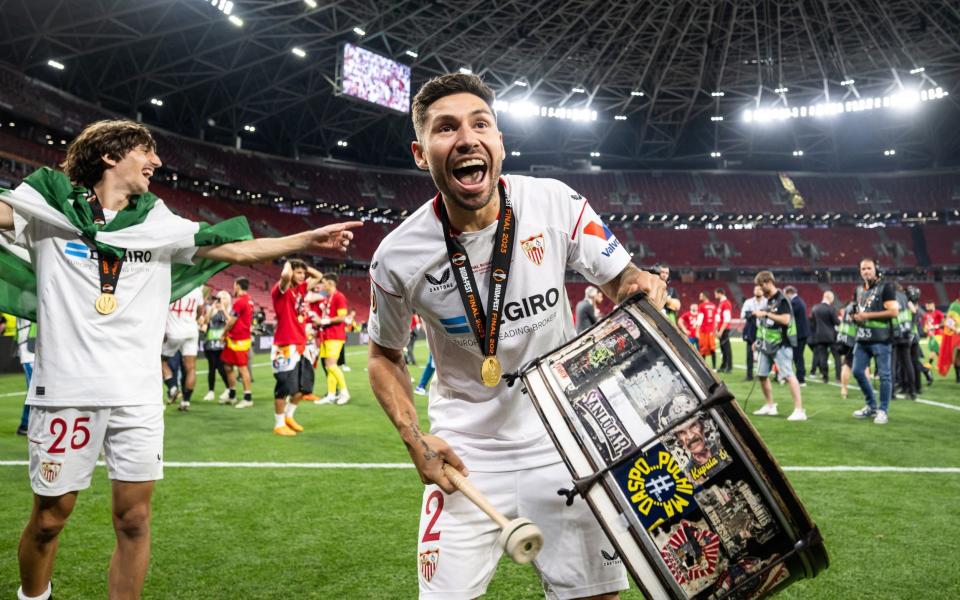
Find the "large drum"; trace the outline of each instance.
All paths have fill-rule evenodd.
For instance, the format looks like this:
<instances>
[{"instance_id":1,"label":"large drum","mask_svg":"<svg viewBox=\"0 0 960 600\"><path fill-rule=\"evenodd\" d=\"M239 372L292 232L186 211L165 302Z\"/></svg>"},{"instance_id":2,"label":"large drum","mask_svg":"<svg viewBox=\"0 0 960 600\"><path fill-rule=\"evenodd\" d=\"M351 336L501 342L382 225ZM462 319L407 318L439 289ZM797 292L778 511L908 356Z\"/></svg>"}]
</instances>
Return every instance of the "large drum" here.
<instances>
[{"instance_id":1,"label":"large drum","mask_svg":"<svg viewBox=\"0 0 960 600\"><path fill-rule=\"evenodd\" d=\"M783 473L734 399L676 328L639 294L569 343L525 366L519 375L574 479L571 489L562 491L571 503L578 494L587 501L640 589L649 598L691 599L762 598L802 578L814 576L829 565L822 539Z\"/></svg>"}]
</instances>

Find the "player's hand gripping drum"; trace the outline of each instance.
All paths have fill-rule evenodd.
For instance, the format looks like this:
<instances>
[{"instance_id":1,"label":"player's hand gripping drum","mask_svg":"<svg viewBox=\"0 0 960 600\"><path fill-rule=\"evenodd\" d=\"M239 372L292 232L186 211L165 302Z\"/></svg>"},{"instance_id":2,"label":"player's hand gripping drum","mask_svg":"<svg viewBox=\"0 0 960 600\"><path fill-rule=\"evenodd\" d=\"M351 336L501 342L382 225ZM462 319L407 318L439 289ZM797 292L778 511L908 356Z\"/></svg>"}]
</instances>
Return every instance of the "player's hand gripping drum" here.
<instances>
[{"instance_id":1,"label":"player's hand gripping drum","mask_svg":"<svg viewBox=\"0 0 960 600\"><path fill-rule=\"evenodd\" d=\"M539 528L531 521L525 518L520 518L509 520L497 510L476 488L471 482L452 466L444 463L444 473L454 486L501 527L501 533L498 539L498 543L512 560L519 564L525 564L531 562L536 557L543 545L543 535Z\"/></svg>"},{"instance_id":2,"label":"player's hand gripping drum","mask_svg":"<svg viewBox=\"0 0 960 600\"><path fill-rule=\"evenodd\" d=\"M574 479L572 489L559 491L572 503L578 495L585 499L642 592L649 598L685 600L752 600L767 596L804 577L813 577L828 565L822 538L777 464L733 398L677 329L640 294L626 301L610 315L568 343L526 365L519 374L506 376L509 383L519 377Z\"/></svg>"}]
</instances>

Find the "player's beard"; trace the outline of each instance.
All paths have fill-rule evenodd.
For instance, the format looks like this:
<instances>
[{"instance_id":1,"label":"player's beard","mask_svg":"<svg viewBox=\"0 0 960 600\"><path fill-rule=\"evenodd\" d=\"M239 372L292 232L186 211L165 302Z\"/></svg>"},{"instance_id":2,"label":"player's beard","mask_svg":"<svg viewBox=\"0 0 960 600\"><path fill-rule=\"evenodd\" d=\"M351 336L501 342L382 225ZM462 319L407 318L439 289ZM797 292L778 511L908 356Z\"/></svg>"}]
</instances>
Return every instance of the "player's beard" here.
<instances>
[{"instance_id":1,"label":"player's beard","mask_svg":"<svg viewBox=\"0 0 960 600\"><path fill-rule=\"evenodd\" d=\"M493 158L488 160L488 167L484 176L486 184L480 193L466 195L455 191L452 182L456 180L452 172L446 165L441 169L430 165L430 171L433 178L444 199L448 200L461 210L474 212L485 208L492 200L497 192L499 179L502 172L502 165L500 160Z\"/></svg>"}]
</instances>

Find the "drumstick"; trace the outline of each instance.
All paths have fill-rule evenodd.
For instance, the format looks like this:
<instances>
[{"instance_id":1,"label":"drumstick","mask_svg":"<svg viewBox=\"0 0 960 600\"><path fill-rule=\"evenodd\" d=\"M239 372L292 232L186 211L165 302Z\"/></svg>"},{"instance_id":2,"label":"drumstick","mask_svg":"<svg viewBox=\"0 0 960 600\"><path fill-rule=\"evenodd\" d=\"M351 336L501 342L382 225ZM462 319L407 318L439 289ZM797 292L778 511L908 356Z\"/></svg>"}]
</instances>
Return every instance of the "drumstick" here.
<instances>
[{"instance_id":1,"label":"drumstick","mask_svg":"<svg viewBox=\"0 0 960 600\"><path fill-rule=\"evenodd\" d=\"M444 474L458 490L462 493L472 502L485 513L503 529L508 525L509 520L499 512L475 486L454 467L448 463L444 463L443 468Z\"/></svg>"},{"instance_id":2,"label":"drumstick","mask_svg":"<svg viewBox=\"0 0 960 600\"><path fill-rule=\"evenodd\" d=\"M534 559L543 545L543 535L537 526L529 519L521 518L509 520L493 506L485 496L465 477L455 468L446 462L443 466L444 474L456 488L500 527L501 531L498 541L508 555L517 563L524 564Z\"/></svg>"}]
</instances>

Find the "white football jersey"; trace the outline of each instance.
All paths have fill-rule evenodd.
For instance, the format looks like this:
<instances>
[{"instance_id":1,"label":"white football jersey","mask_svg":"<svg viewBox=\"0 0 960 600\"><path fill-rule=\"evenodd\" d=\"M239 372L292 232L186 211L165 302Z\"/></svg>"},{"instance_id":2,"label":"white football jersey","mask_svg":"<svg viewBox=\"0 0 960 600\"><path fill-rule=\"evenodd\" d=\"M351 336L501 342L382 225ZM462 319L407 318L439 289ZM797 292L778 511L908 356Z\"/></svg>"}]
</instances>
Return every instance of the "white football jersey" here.
<instances>
[{"instance_id":1,"label":"white football jersey","mask_svg":"<svg viewBox=\"0 0 960 600\"><path fill-rule=\"evenodd\" d=\"M204 301L201 286L192 290L187 294L169 305L166 321L165 336L169 339L186 339L198 336L199 328L197 321L197 308L203 305Z\"/></svg>"},{"instance_id":2,"label":"white football jersey","mask_svg":"<svg viewBox=\"0 0 960 600\"><path fill-rule=\"evenodd\" d=\"M382 346L400 350L408 344L411 315L415 310L423 320L436 368L436 381L430 390L428 414L432 433L447 440L472 471L510 471L554 463L561 460L530 400L521 394L519 384L509 388L504 381L492 389L481 382L480 371L483 357L470 326L450 266L437 209L439 196L416 211L382 241L371 262L372 302L368 326L371 340ZM630 256L581 195L560 181L510 175L502 177L518 223L497 353L505 372L516 371L528 361L556 348L575 334L571 311L564 286L566 269L575 269L594 284L608 283L630 263ZM487 301L493 240L497 226L495 222L482 230L458 235L468 254L484 305Z\"/></svg>"},{"instance_id":3,"label":"white football jersey","mask_svg":"<svg viewBox=\"0 0 960 600\"><path fill-rule=\"evenodd\" d=\"M153 250L128 251L116 288L117 309L109 315L98 314L94 306L100 291L97 252L73 233L36 219L29 220L14 211L15 242L29 250L37 278L38 300L38 331L33 376L26 403L37 406L123 406L162 403L162 379L159 359L171 289L171 262L190 264L196 251L191 239L183 241L191 245L180 248L168 246ZM152 210L169 211L159 200ZM116 211L103 210L108 221L115 217Z\"/></svg>"}]
</instances>

